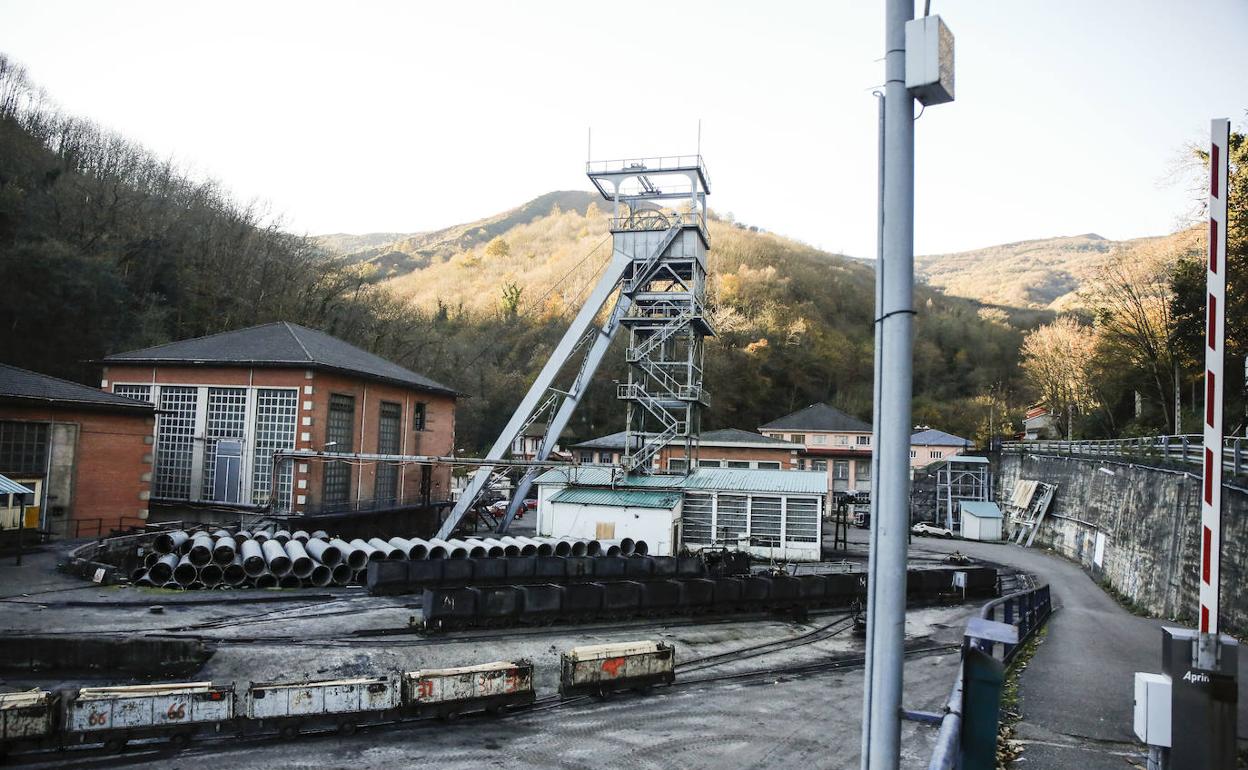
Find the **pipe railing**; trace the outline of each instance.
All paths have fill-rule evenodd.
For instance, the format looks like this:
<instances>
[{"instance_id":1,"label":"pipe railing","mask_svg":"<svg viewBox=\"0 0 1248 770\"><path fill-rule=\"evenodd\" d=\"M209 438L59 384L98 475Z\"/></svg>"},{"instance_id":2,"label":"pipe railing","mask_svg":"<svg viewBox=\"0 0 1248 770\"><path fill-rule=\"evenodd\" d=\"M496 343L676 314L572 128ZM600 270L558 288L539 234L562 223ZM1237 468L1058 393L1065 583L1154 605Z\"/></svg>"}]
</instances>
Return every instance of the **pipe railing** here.
<instances>
[{"instance_id":1,"label":"pipe railing","mask_svg":"<svg viewBox=\"0 0 1248 770\"><path fill-rule=\"evenodd\" d=\"M1072 456L1105 457L1126 457L1141 461L1166 460L1194 464L1203 464L1204 452L1203 434L1187 434L1099 440L1033 440L1002 443L1002 451L1014 453L1036 452ZM1229 437L1224 440L1222 452L1223 467L1236 475L1243 475L1248 469L1248 437Z\"/></svg>"},{"instance_id":2,"label":"pipe railing","mask_svg":"<svg viewBox=\"0 0 1248 770\"><path fill-rule=\"evenodd\" d=\"M997 643L967 635L964 639L964 652L972 647L999 659L1009 667L1017 652L1035 632L1046 622L1052 611L1050 589L1047 584L1032 589L1016 592L989 602L981 608L979 617L1015 626L1018 630L1017 644ZM953 688L946 704L935 746L927 770L953 770L961 766L962 747L961 743L962 717L965 710L963 683L965 670L960 663Z\"/></svg>"}]
</instances>

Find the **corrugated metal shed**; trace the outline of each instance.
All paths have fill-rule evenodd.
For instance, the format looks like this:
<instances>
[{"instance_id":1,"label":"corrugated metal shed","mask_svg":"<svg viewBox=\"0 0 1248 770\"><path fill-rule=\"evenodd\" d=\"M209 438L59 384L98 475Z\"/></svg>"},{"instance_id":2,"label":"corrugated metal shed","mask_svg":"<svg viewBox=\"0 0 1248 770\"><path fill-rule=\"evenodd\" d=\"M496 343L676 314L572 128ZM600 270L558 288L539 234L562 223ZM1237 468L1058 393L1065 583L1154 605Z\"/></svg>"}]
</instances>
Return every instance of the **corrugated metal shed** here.
<instances>
[{"instance_id":1,"label":"corrugated metal shed","mask_svg":"<svg viewBox=\"0 0 1248 770\"><path fill-rule=\"evenodd\" d=\"M579 487L565 488L550 498L550 502L557 503L662 509L672 510L680 501L680 495L672 492L645 491L633 489L600 489Z\"/></svg>"},{"instance_id":2,"label":"corrugated metal shed","mask_svg":"<svg viewBox=\"0 0 1248 770\"><path fill-rule=\"evenodd\" d=\"M0 494L6 495L11 494L19 495L34 494L33 490L29 489L22 485L15 482L3 475L0 475Z\"/></svg>"},{"instance_id":3,"label":"corrugated metal shed","mask_svg":"<svg viewBox=\"0 0 1248 770\"><path fill-rule=\"evenodd\" d=\"M721 490L794 494L826 494L828 489L827 474L822 471L801 471L712 468L698 468L687 477L683 488L689 490Z\"/></svg>"},{"instance_id":4,"label":"corrugated metal shed","mask_svg":"<svg viewBox=\"0 0 1248 770\"><path fill-rule=\"evenodd\" d=\"M698 468L687 476L669 475L637 475L625 477L614 484L615 489L636 488L682 490L722 490L790 494L827 494L827 475L821 471L797 471L718 468ZM536 479L536 484L551 484L597 486L612 486L612 468L587 466L576 468L557 468L545 472Z\"/></svg>"},{"instance_id":5,"label":"corrugated metal shed","mask_svg":"<svg viewBox=\"0 0 1248 770\"><path fill-rule=\"evenodd\" d=\"M961 501L961 511L965 514L969 514L981 518L992 518L999 519L1003 518L1003 514L997 504L992 502L974 501Z\"/></svg>"}]
</instances>

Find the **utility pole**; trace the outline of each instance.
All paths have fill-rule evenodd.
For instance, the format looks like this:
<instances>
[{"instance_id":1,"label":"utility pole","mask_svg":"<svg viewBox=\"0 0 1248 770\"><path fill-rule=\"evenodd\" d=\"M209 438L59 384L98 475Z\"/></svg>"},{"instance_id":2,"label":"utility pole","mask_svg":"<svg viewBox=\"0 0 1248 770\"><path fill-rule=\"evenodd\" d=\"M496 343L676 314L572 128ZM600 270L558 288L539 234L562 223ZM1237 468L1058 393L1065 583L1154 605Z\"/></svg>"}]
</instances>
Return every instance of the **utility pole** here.
<instances>
[{"instance_id":1,"label":"utility pole","mask_svg":"<svg viewBox=\"0 0 1248 770\"><path fill-rule=\"evenodd\" d=\"M904 653L905 591L909 478L908 461L912 384L914 141L914 100L906 86L906 23L914 17L914 0L887 0L885 30L885 99L882 260L878 274L881 286L875 321L881 346L875 375L879 402L877 421L873 427L879 495L873 501L871 571L873 582L869 607L871 634L870 702L864 720L864 770L896 770L899 760L900 726Z\"/></svg>"},{"instance_id":2,"label":"utility pole","mask_svg":"<svg viewBox=\"0 0 1248 770\"><path fill-rule=\"evenodd\" d=\"M913 310L914 102L916 98L926 106L953 100L953 37L938 16L914 20L914 0L887 0L885 11L885 70L880 252L876 291L875 421L873 428L875 487L872 504L868 599L868 637L864 689L862 770L896 770L899 764L901 707L903 679L906 572L909 513L909 456L911 423Z\"/></svg>"}]
</instances>

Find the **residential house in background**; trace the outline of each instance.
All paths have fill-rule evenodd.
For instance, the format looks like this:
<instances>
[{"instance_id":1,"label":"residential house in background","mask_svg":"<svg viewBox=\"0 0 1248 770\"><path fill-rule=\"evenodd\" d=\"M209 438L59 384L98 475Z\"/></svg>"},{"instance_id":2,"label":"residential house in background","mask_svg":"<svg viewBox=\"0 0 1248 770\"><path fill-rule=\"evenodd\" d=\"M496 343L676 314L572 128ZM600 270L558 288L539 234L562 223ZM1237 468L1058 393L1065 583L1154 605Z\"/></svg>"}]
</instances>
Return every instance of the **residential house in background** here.
<instances>
[{"instance_id":1,"label":"residential house in background","mask_svg":"<svg viewBox=\"0 0 1248 770\"><path fill-rule=\"evenodd\" d=\"M872 425L825 403L818 403L761 426L759 431L774 439L785 440L803 447L798 458L798 469L827 472L830 490L834 492L869 492L871 488L872 458ZM970 440L925 426L917 426L911 437L910 466L915 469L964 453L974 446Z\"/></svg>"},{"instance_id":2,"label":"residential house in background","mask_svg":"<svg viewBox=\"0 0 1248 770\"><path fill-rule=\"evenodd\" d=\"M1061 438L1060 432L1054 416L1047 407L1041 404L1033 404L1026 412L1023 422L1024 430L1022 438L1026 440L1049 439Z\"/></svg>"},{"instance_id":3,"label":"residential house in background","mask_svg":"<svg viewBox=\"0 0 1248 770\"><path fill-rule=\"evenodd\" d=\"M834 492L857 491L869 491L871 487L872 428L870 424L825 403L817 403L763 425L758 430L765 435L802 446L798 464L799 469L826 472L829 483L828 489Z\"/></svg>"},{"instance_id":4,"label":"residential house in background","mask_svg":"<svg viewBox=\"0 0 1248 770\"><path fill-rule=\"evenodd\" d=\"M102 534L131 525L141 525L148 515L153 456L154 408L150 405L83 385L0 363L0 473L35 492L28 504L26 524L61 538Z\"/></svg>"},{"instance_id":5,"label":"residential house in background","mask_svg":"<svg viewBox=\"0 0 1248 770\"><path fill-rule=\"evenodd\" d=\"M733 428L701 432L698 443L697 466L701 468L721 468L777 470L795 470L799 468L799 455L803 449L802 445L752 432ZM570 449L574 459L583 464L620 464L625 448L626 433L622 431L573 445ZM653 469L675 472L685 472L684 445L674 443L656 454Z\"/></svg>"},{"instance_id":6,"label":"residential house in background","mask_svg":"<svg viewBox=\"0 0 1248 770\"><path fill-rule=\"evenodd\" d=\"M101 387L109 393L156 406L156 424L145 431L154 444L152 503L176 506L194 503L247 507L272 506L272 511L299 514L428 506L450 498L450 467L339 460L273 461L276 451L298 449L360 453L450 455L453 449L457 391L322 332L289 323L279 322L107 356Z\"/></svg>"},{"instance_id":7,"label":"residential house in background","mask_svg":"<svg viewBox=\"0 0 1248 770\"><path fill-rule=\"evenodd\" d=\"M524 428L512 443L511 456L517 459L530 460L535 460L541 443L548 428L548 424L543 422L534 422ZM562 448L558 440L549 453L549 459L562 461L570 459L570 454ZM566 439L570 434L566 428L561 435L560 440Z\"/></svg>"},{"instance_id":8,"label":"residential house in background","mask_svg":"<svg viewBox=\"0 0 1248 770\"><path fill-rule=\"evenodd\" d=\"M910 462L911 468L919 468L955 455L964 454L974 446L972 441L946 432L924 426L917 426L911 438Z\"/></svg>"}]
</instances>

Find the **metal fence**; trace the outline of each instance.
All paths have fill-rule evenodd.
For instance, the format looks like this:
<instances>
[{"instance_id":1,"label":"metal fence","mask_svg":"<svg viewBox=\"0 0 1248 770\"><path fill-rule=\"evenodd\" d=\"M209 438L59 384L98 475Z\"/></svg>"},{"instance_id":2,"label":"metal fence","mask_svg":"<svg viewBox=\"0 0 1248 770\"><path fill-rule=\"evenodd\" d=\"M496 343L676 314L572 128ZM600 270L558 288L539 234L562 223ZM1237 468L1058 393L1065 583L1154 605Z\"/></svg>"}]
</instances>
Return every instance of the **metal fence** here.
<instances>
[{"instance_id":1,"label":"metal fence","mask_svg":"<svg viewBox=\"0 0 1248 770\"><path fill-rule=\"evenodd\" d=\"M981 609L980 618L1014 625L1018 630L1018 644L1003 644L972 637L969 633L964 639L963 652L972 647L999 659L1008 666L1017 652L1026 642L1047 620L1052 610L1049 585L1012 593L990 602ZM967 705L964 701L964 668L960 665L951 694L947 702L934 749L928 766L929 770L952 770L961 766L962 746L962 717Z\"/></svg>"},{"instance_id":2,"label":"metal fence","mask_svg":"<svg viewBox=\"0 0 1248 770\"><path fill-rule=\"evenodd\" d=\"M1204 455L1203 435L1170 435L1117 439L1068 441L1060 440L1038 440L1002 443L1002 451L1016 453L1037 453L1089 457L1118 457L1131 459L1142 464L1156 464L1165 466L1203 463ZM1222 454L1224 469L1235 475L1243 475L1248 468L1248 437L1231 437L1224 440Z\"/></svg>"}]
</instances>

